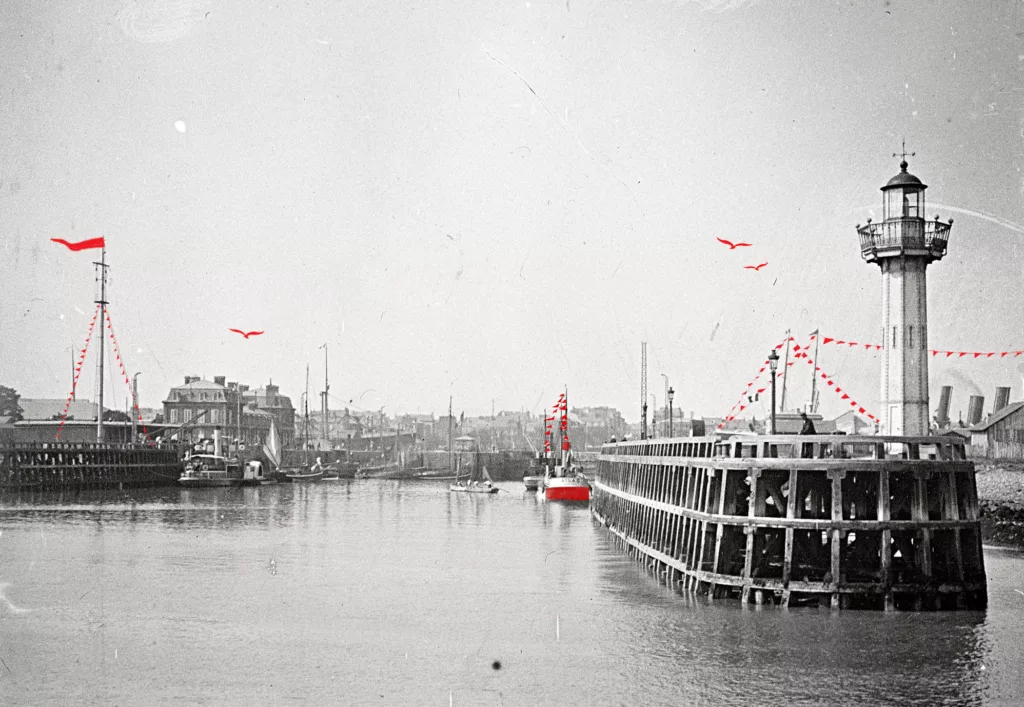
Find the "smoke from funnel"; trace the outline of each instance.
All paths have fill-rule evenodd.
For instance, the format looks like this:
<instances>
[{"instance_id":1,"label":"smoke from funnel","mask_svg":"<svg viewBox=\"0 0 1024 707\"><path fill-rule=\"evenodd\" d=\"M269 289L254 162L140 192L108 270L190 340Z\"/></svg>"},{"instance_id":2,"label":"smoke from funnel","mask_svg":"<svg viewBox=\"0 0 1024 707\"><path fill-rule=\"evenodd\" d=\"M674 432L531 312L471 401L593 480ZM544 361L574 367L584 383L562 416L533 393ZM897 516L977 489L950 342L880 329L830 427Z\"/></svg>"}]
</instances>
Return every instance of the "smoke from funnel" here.
<instances>
[{"instance_id":1,"label":"smoke from funnel","mask_svg":"<svg viewBox=\"0 0 1024 707\"><path fill-rule=\"evenodd\" d=\"M980 387L972 380L957 370L952 370L946 373L946 374L955 381L967 387L969 392L974 395L983 396L983 393Z\"/></svg>"}]
</instances>

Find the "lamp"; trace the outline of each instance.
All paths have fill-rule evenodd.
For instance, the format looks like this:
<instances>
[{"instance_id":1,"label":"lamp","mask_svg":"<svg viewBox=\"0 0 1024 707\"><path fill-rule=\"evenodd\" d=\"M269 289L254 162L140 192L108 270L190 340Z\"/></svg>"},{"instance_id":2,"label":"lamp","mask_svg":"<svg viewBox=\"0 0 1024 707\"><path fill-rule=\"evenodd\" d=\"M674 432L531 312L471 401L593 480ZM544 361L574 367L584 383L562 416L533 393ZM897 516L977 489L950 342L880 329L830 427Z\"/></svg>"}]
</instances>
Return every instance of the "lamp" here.
<instances>
[{"instance_id":1,"label":"lamp","mask_svg":"<svg viewBox=\"0 0 1024 707\"><path fill-rule=\"evenodd\" d=\"M674 413L673 409L674 389L669 386L667 393L669 408L669 436L670 438L674 436Z\"/></svg>"},{"instance_id":2,"label":"lamp","mask_svg":"<svg viewBox=\"0 0 1024 707\"><path fill-rule=\"evenodd\" d=\"M779 356L773 348L768 357L771 374L771 434L776 434L776 371L778 366Z\"/></svg>"}]
</instances>

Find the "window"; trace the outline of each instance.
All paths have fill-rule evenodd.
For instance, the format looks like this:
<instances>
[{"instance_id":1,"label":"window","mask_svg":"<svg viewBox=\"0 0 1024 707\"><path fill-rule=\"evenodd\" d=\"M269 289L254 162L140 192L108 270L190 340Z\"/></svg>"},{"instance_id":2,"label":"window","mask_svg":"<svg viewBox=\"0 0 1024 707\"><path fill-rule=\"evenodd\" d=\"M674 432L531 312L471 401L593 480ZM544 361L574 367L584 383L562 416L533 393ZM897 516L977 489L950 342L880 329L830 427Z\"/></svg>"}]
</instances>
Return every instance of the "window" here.
<instances>
[{"instance_id":1,"label":"window","mask_svg":"<svg viewBox=\"0 0 1024 707\"><path fill-rule=\"evenodd\" d=\"M897 333L897 328L893 326L892 333L892 345L895 349L897 341L896 339Z\"/></svg>"}]
</instances>

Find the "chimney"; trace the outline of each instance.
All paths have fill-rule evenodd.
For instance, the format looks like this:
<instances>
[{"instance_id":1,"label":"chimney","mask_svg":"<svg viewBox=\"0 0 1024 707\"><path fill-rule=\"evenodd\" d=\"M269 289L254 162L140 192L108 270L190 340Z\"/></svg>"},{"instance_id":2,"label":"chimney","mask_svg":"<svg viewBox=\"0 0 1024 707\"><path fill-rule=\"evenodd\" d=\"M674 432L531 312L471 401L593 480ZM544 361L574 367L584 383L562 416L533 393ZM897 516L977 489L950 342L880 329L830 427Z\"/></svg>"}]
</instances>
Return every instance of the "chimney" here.
<instances>
[{"instance_id":1,"label":"chimney","mask_svg":"<svg viewBox=\"0 0 1024 707\"><path fill-rule=\"evenodd\" d=\"M192 381L191 376L186 375L184 378L184 384L187 385L191 383Z\"/></svg>"},{"instance_id":2,"label":"chimney","mask_svg":"<svg viewBox=\"0 0 1024 707\"><path fill-rule=\"evenodd\" d=\"M214 379L214 383L221 386L225 386L226 382L226 376L215 376Z\"/></svg>"},{"instance_id":3,"label":"chimney","mask_svg":"<svg viewBox=\"0 0 1024 707\"><path fill-rule=\"evenodd\" d=\"M997 387L996 390L993 410L993 414L997 413L1008 405L1011 387Z\"/></svg>"},{"instance_id":4,"label":"chimney","mask_svg":"<svg viewBox=\"0 0 1024 707\"><path fill-rule=\"evenodd\" d=\"M972 426L978 424L982 420L984 401L984 396L972 395L969 399L968 414L967 425Z\"/></svg>"},{"instance_id":5,"label":"chimney","mask_svg":"<svg viewBox=\"0 0 1024 707\"><path fill-rule=\"evenodd\" d=\"M237 389L237 382L228 382L227 385L228 389L233 391Z\"/></svg>"},{"instance_id":6,"label":"chimney","mask_svg":"<svg viewBox=\"0 0 1024 707\"><path fill-rule=\"evenodd\" d=\"M248 385L238 384L238 389L240 393L244 393L248 391L249 390L249 386Z\"/></svg>"},{"instance_id":7,"label":"chimney","mask_svg":"<svg viewBox=\"0 0 1024 707\"><path fill-rule=\"evenodd\" d=\"M949 415L949 411L951 402L952 386L942 386L940 396L939 406L937 412L937 421L940 429L949 426L950 422Z\"/></svg>"}]
</instances>

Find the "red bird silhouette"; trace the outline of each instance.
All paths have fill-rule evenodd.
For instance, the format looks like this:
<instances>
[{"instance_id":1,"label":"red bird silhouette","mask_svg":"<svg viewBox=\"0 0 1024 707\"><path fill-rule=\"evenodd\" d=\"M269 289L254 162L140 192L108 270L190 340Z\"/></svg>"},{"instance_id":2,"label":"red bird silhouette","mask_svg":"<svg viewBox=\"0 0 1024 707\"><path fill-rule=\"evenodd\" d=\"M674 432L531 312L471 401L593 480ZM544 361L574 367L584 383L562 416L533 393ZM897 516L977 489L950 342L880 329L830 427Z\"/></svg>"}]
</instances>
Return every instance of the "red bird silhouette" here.
<instances>
[{"instance_id":1,"label":"red bird silhouette","mask_svg":"<svg viewBox=\"0 0 1024 707\"><path fill-rule=\"evenodd\" d=\"M767 261L756 266L744 266L744 269L751 269L757 271L761 270L760 269L768 264Z\"/></svg>"},{"instance_id":2,"label":"red bird silhouette","mask_svg":"<svg viewBox=\"0 0 1024 707\"><path fill-rule=\"evenodd\" d=\"M734 249L738 247L746 246L750 246L753 244L745 243L733 243L725 239L717 238L718 241L731 247L729 249Z\"/></svg>"},{"instance_id":3,"label":"red bird silhouette","mask_svg":"<svg viewBox=\"0 0 1024 707\"><path fill-rule=\"evenodd\" d=\"M244 332L238 329L233 328L228 330L234 332L241 334L247 339L253 335L260 335L264 333L263 331L256 331Z\"/></svg>"}]
</instances>

